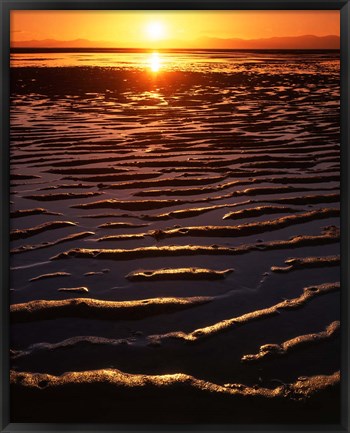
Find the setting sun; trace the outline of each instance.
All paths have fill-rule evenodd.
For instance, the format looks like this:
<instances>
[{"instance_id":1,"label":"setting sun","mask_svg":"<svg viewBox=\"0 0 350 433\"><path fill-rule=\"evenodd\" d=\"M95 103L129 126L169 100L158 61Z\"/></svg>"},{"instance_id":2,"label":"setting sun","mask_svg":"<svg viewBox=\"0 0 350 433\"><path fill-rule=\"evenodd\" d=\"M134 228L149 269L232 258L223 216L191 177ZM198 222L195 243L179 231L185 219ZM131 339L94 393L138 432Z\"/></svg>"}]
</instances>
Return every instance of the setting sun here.
<instances>
[{"instance_id":1,"label":"setting sun","mask_svg":"<svg viewBox=\"0 0 350 433\"><path fill-rule=\"evenodd\" d=\"M146 29L148 37L153 40L158 40L164 38L165 34L165 32L164 25L160 22L152 22L147 25Z\"/></svg>"}]
</instances>

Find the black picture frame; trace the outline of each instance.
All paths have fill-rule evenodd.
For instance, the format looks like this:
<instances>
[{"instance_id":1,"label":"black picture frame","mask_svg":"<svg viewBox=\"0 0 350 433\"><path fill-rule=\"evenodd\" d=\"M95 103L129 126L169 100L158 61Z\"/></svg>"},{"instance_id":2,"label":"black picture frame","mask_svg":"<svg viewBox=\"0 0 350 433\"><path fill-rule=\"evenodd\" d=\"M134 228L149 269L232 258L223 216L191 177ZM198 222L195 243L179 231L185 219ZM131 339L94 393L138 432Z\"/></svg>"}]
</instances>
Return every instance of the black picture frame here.
<instances>
[{"instance_id":1,"label":"black picture frame","mask_svg":"<svg viewBox=\"0 0 350 433\"><path fill-rule=\"evenodd\" d=\"M349 0L216 0L172 0L165 2L160 1L124 0L59 0L54 1L42 0L33 1L29 0L14 1L10 0L0 0L1 26L1 111L0 119L1 141L1 165L0 186L1 220L0 227L1 329L1 432L28 431L183 431L246 431L315 431L350 432L349 423L349 266L349 212L350 208L349 191L349 172L350 168L349 151L349 133L350 127L349 102L349 55L350 51L349 40L350 14ZM124 10L273 10L340 10L341 20L341 225L341 342L342 349L341 358L341 421L339 425L330 426L318 425L295 425L291 426L281 425L262 426L236 425L190 425L186 426L154 425L68 424L18 424L10 423L9 374L9 169L9 93L10 75L9 71L10 59L10 10L110 10Z\"/></svg>"}]
</instances>

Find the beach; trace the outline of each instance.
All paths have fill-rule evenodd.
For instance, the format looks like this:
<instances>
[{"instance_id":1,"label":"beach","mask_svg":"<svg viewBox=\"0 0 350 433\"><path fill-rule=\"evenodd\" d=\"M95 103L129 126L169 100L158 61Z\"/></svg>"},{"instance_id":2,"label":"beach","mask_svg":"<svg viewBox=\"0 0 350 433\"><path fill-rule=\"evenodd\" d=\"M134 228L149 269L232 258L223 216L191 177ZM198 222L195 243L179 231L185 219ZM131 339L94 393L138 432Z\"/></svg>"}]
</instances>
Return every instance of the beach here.
<instances>
[{"instance_id":1,"label":"beach","mask_svg":"<svg viewBox=\"0 0 350 433\"><path fill-rule=\"evenodd\" d=\"M110 50L97 52L24 50L11 56L10 222L11 372L11 422L66 422L146 424L338 424L340 419L340 113L339 51L284 51L184 50L161 52Z\"/></svg>"}]
</instances>

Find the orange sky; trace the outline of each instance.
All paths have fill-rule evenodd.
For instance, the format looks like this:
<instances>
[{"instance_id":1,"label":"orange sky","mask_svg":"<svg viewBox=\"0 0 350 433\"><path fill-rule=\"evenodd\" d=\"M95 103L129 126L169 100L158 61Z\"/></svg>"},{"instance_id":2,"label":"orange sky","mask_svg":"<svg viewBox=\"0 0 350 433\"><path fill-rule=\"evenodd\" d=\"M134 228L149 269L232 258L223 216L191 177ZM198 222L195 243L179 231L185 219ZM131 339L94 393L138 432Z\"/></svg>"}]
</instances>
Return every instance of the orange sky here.
<instances>
[{"instance_id":1,"label":"orange sky","mask_svg":"<svg viewBox=\"0 0 350 433\"><path fill-rule=\"evenodd\" d=\"M49 39L64 40L87 39L93 41L104 41L112 43L116 47L150 47L155 46L170 47L180 41L182 46L186 45L191 46L191 41L205 37L255 39L285 36L316 35L316 36L339 35L340 31L340 20L339 11L161 11L11 11L11 42Z\"/></svg>"}]
</instances>

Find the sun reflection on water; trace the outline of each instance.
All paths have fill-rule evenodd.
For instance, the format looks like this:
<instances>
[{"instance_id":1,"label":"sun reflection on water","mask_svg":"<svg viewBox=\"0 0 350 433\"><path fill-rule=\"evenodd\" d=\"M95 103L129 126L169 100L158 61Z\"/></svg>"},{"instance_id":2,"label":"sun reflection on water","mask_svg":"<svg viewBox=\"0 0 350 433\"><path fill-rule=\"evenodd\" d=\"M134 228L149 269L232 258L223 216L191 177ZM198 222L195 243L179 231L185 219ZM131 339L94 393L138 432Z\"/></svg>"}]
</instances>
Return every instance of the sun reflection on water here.
<instances>
[{"instance_id":1,"label":"sun reflection on water","mask_svg":"<svg viewBox=\"0 0 350 433\"><path fill-rule=\"evenodd\" d=\"M158 52L153 52L149 58L149 66L152 72L159 72L159 71L161 67L161 60L160 56Z\"/></svg>"}]
</instances>

